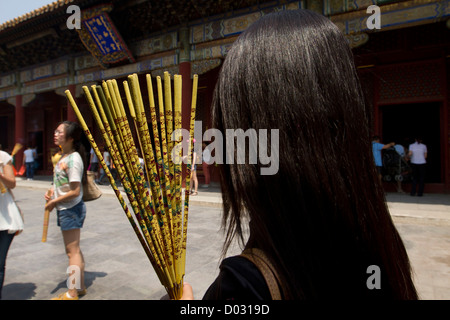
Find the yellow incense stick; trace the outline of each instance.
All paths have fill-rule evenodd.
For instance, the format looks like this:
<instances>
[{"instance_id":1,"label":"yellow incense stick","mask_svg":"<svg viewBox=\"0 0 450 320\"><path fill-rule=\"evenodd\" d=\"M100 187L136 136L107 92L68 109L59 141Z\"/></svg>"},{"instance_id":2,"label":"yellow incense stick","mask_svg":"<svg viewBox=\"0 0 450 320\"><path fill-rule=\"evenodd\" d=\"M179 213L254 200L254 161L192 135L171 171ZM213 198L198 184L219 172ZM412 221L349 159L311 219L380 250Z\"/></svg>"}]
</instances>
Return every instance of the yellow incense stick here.
<instances>
[{"instance_id":1,"label":"yellow incense stick","mask_svg":"<svg viewBox=\"0 0 450 320\"><path fill-rule=\"evenodd\" d=\"M148 197L148 190L144 190L142 182L143 176L142 172L139 171L137 153L132 139L129 125L124 112L123 106L119 101L116 106L116 113L122 117L120 123L124 133L123 135L127 137L127 142L130 150L129 157L134 158L134 162L131 160L131 165L135 173L137 189L137 194L141 196L137 198L144 211L144 218L148 219L145 213L149 210L153 212L153 207L150 201L150 209L148 208L150 197ZM169 251L170 249L166 235L164 231L164 223L161 219L159 212L159 205L156 205L155 208L157 212L158 223L152 219L149 221L152 225L152 232L150 233L155 242L155 247L163 268L170 279L174 278L170 260L166 259L163 253ZM113 91L115 92L110 95L113 97L113 104L121 99L117 89L113 81L107 85L111 85ZM139 125L139 133L141 136L141 140L145 144L146 140L145 135L145 131L143 131L143 127ZM137 117L142 121L142 117L139 117L140 112L139 104L140 102L137 98L135 101L137 106L138 112L136 112ZM158 201L157 191L154 189L155 200ZM151 166L154 167L154 162L153 157L150 156L152 162ZM136 86L132 85L133 91L136 92ZM158 228L158 224L163 227L162 231ZM174 281L170 281L171 287ZM153 184L152 189L156 188ZM149 157L146 157L147 162ZM116 98L114 100L114 94Z\"/></svg>"},{"instance_id":2,"label":"yellow incense stick","mask_svg":"<svg viewBox=\"0 0 450 320\"><path fill-rule=\"evenodd\" d=\"M191 147L193 144L194 131L195 123L196 107L197 97L198 79L198 75L194 75L193 78L192 96L191 105L190 133L190 141ZM189 207L188 203L189 199L189 192L185 193L184 215L183 220L184 224L183 229L182 255L182 265L181 269L185 271L186 255L187 230L188 222L188 211ZM191 152L192 148L189 148L189 153ZM189 160L191 157L189 154ZM188 190L187 187L186 185L186 190ZM189 164L188 167L190 170Z\"/></svg>"},{"instance_id":3,"label":"yellow incense stick","mask_svg":"<svg viewBox=\"0 0 450 320\"><path fill-rule=\"evenodd\" d=\"M129 81L131 81L131 85L135 102L138 110L136 112L138 120L139 126L138 125L139 131L140 141L142 141L149 157L146 157L146 161L150 161L153 173L154 180L150 184L156 205L155 210L159 220L161 235L165 249L168 254L166 261L168 265L168 269L171 273L172 278L175 279L173 264L171 257L173 256L172 249L172 238L170 235L169 223L168 218L164 211L162 197L161 197L159 177L160 175L156 172L157 168L151 145L149 132L148 129L145 112L143 106L141 97L139 84L137 80L137 75L129 76ZM141 116L137 115L141 113Z\"/></svg>"},{"instance_id":4,"label":"yellow incense stick","mask_svg":"<svg viewBox=\"0 0 450 320\"><path fill-rule=\"evenodd\" d=\"M116 79L103 81L101 86L91 86L92 94L85 85L83 89L94 119L100 130L103 140L111 155L112 163L116 168L129 202L125 202L106 163L83 118L70 92L66 90L66 95L102 166L128 219L162 284L166 289L171 299L181 299L185 271L188 210L192 147L196 106L198 77L194 75L191 108L191 117L186 186L183 215L182 209L181 184L181 140L182 80L180 75L173 75L174 92L172 96L171 75L165 71L163 89L160 76L156 78L159 108L156 108L151 75L146 75L148 95L149 111L151 122L147 122L147 116L137 74L130 75L123 83L125 97L123 101ZM144 159L144 166L140 166L139 155ZM149 128L149 123L152 127L152 137ZM130 121L127 115L129 111Z\"/></svg>"},{"instance_id":5,"label":"yellow incense stick","mask_svg":"<svg viewBox=\"0 0 450 320\"><path fill-rule=\"evenodd\" d=\"M151 235L152 228L146 229L149 224L148 221L143 221L146 219L141 217L141 212L138 208L136 215L138 219L142 229L145 237L146 237L149 244L150 250L152 254L152 258L151 260L152 264L156 264L157 266L161 266L162 269L164 269L163 263L159 260L160 256L157 249L153 244L153 241L148 241L151 238L152 234ZM104 140L108 145L109 140L107 136L103 126L100 120L99 114L98 114L93 106L92 98L90 96L89 91L85 90L85 94L91 106L91 110L103 134ZM135 208L137 207L136 202L133 197L134 193L131 193L129 198ZM170 285L166 281L162 281L163 285ZM112 149L113 147L110 143L107 147ZM127 181L124 182L127 183Z\"/></svg>"}]
</instances>

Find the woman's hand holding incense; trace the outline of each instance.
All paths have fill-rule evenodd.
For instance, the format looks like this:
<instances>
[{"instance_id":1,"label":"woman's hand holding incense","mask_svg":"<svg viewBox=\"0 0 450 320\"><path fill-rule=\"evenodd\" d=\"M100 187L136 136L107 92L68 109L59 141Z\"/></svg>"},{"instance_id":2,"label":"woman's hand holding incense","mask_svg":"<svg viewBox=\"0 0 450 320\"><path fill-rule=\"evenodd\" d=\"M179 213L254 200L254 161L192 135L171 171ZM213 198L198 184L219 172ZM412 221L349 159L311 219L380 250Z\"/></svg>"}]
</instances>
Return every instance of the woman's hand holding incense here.
<instances>
[{"instance_id":1,"label":"woman's hand holding incense","mask_svg":"<svg viewBox=\"0 0 450 320\"><path fill-rule=\"evenodd\" d=\"M184 282L183 289L183 294L180 300L194 300L193 290L191 285L188 283Z\"/></svg>"},{"instance_id":2,"label":"woman's hand holding incense","mask_svg":"<svg viewBox=\"0 0 450 320\"><path fill-rule=\"evenodd\" d=\"M56 202L52 200L53 196L54 190L55 189L51 188L45 193L44 197L46 201L45 210L52 211L56 205Z\"/></svg>"},{"instance_id":3,"label":"woman's hand holding incense","mask_svg":"<svg viewBox=\"0 0 450 320\"><path fill-rule=\"evenodd\" d=\"M47 191L44 195L44 197L47 202L52 199L54 191L52 187L51 189L47 190Z\"/></svg>"},{"instance_id":4,"label":"woman's hand holding incense","mask_svg":"<svg viewBox=\"0 0 450 320\"><path fill-rule=\"evenodd\" d=\"M45 210L48 210L50 212L55 208L56 204L57 203L53 200L49 200L46 204L45 206Z\"/></svg>"}]
</instances>

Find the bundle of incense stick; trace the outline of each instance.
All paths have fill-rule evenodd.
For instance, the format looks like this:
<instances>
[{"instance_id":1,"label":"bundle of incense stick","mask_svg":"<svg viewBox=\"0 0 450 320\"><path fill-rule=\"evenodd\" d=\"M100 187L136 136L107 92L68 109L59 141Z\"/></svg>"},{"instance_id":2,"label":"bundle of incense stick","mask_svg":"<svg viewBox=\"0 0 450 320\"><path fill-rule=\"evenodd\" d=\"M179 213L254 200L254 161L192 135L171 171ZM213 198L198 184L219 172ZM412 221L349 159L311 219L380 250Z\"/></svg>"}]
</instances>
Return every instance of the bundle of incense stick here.
<instances>
[{"instance_id":1,"label":"bundle of incense stick","mask_svg":"<svg viewBox=\"0 0 450 320\"><path fill-rule=\"evenodd\" d=\"M174 91L173 95L174 109L172 105L171 76L165 71L164 76L164 87L160 76L156 77L158 96L159 118L153 94L152 76L146 74L149 106L153 139L151 139L147 117L137 75L130 75L122 85L130 116L127 115L120 91L116 80L103 81L101 86L82 87L94 118L98 126L129 201L128 205L123 198L108 167L69 90L64 91L98 158L124 211L152 265L161 283L171 299L180 299L182 295L183 279L185 272L187 230L189 200L190 178L198 80L197 74L193 77L190 126L190 143L188 150L184 209L182 205L182 147L181 122L182 80L180 75L173 75ZM143 157L143 167L140 163L139 154Z\"/></svg>"}]
</instances>

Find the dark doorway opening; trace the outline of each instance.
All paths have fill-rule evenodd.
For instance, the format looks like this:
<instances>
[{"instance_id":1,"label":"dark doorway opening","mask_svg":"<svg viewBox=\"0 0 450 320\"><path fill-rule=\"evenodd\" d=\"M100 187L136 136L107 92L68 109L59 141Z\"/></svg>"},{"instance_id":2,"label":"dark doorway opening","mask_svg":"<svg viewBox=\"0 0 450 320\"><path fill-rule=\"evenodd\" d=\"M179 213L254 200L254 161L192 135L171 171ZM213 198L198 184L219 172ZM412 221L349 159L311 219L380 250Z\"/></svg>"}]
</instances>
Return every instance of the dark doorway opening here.
<instances>
[{"instance_id":1,"label":"dark doorway opening","mask_svg":"<svg viewBox=\"0 0 450 320\"><path fill-rule=\"evenodd\" d=\"M8 143L8 117L4 116L0 116L0 145L2 146L3 150L4 151L8 149L9 148Z\"/></svg>"},{"instance_id":2,"label":"dark doorway opening","mask_svg":"<svg viewBox=\"0 0 450 320\"><path fill-rule=\"evenodd\" d=\"M432 103L421 103L409 104L389 105L381 107L382 113L382 127L383 143L395 142L401 144L406 148L415 141L415 137L419 136L423 137L423 142L427 147L428 150L426 182L433 183L442 183L441 144L441 138L440 103L434 102Z\"/></svg>"}]
</instances>

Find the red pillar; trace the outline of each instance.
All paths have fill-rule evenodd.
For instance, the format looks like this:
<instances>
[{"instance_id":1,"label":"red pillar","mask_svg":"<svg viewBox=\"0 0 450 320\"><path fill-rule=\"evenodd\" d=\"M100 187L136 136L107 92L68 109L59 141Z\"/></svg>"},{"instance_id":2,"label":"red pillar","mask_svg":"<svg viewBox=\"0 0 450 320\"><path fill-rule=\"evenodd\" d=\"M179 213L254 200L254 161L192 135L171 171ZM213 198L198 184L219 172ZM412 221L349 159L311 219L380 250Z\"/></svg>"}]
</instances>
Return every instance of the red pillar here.
<instances>
[{"instance_id":1,"label":"red pillar","mask_svg":"<svg viewBox=\"0 0 450 320\"><path fill-rule=\"evenodd\" d=\"M191 62L181 62L179 66L179 72L182 77L182 128L190 131L190 116L191 110L192 90L191 67Z\"/></svg>"},{"instance_id":2,"label":"red pillar","mask_svg":"<svg viewBox=\"0 0 450 320\"><path fill-rule=\"evenodd\" d=\"M179 65L179 73L182 77L182 128L189 131L190 129L191 99L192 101L192 81L190 76L191 74L191 62L181 62ZM182 166L184 167L182 171L183 187L185 186L186 170L186 166Z\"/></svg>"},{"instance_id":3,"label":"red pillar","mask_svg":"<svg viewBox=\"0 0 450 320\"><path fill-rule=\"evenodd\" d=\"M71 105L68 100L67 105L67 120L70 121L77 122L77 118L75 113ZM76 85L72 84L71 83L68 87L68 89L71 93L75 101L76 102L77 102L76 97Z\"/></svg>"},{"instance_id":4,"label":"red pillar","mask_svg":"<svg viewBox=\"0 0 450 320\"><path fill-rule=\"evenodd\" d=\"M19 170L22 164L23 160L23 152L26 148L25 131L25 120L24 109L22 103L22 95L17 95L15 103L15 143L22 143L23 147L15 156L15 165L17 170Z\"/></svg>"}]
</instances>

